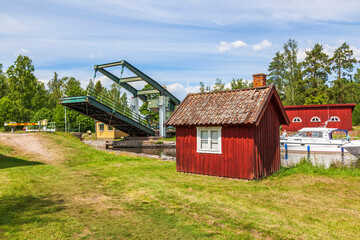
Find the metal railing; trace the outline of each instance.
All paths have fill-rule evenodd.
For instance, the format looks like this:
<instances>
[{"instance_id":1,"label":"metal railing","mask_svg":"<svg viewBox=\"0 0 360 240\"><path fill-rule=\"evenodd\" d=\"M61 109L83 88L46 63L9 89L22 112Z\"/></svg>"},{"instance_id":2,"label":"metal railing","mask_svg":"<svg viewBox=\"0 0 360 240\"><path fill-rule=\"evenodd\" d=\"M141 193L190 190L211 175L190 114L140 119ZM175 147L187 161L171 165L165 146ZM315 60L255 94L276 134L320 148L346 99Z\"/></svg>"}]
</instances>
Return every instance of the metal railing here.
<instances>
[{"instance_id":1,"label":"metal railing","mask_svg":"<svg viewBox=\"0 0 360 240\"><path fill-rule=\"evenodd\" d=\"M138 113L137 113L133 111L127 106L122 105L119 103L110 98L103 93L99 92L92 88L88 87L87 90L87 95L93 98L97 101L110 108L113 110L113 113L117 112L138 123L146 127L151 128L149 120Z\"/></svg>"}]
</instances>

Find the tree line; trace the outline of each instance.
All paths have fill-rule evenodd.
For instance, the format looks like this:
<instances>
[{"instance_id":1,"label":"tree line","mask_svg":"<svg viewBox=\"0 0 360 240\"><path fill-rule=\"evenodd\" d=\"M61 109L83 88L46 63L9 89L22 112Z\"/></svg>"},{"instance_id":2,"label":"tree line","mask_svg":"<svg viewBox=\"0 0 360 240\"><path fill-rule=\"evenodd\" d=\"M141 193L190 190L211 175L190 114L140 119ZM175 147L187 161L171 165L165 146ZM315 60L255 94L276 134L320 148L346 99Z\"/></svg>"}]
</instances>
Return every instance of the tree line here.
<instances>
[{"instance_id":1,"label":"tree line","mask_svg":"<svg viewBox=\"0 0 360 240\"><path fill-rule=\"evenodd\" d=\"M295 40L289 39L283 46L282 51L277 51L269 64L268 71L269 72L267 82L275 85L282 101L284 105L300 105L323 104L352 103L357 103L353 113L353 125L360 125L360 68L356 68L356 64L360 62L354 57L354 53L349 44L345 42L334 51L331 57L325 52L322 44L316 43L312 49L305 51L305 58L302 62L298 60L299 49L298 44ZM218 78L212 89L200 81L200 92L228 90L222 80ZM230 83L230 89L239 89L247 87L253 87L252 83L241 79L233 79Z\"/></svg>"},{"instance_id":2,"label":"tree line","mask_svg":"<svg viewBox=\"0 0 360 240\"><path fill-rule=\"evenodd\" d=\"M56 122L57 128L65 129L65 107L60 104L60 99L64 96L79 96L87 94L87 89L92 88L111 99L116 101L125 106L128 106L126 93L122 93L120 87L115 83L110 86L110 89L104 88L99 80L94 84L91 78L87 87L83 89L79 80L70 76L61 77L55 72L53 78L47 82L47 86L36 78L34 74L35 68L30 57L19 55L13 64L4 72L2 63L0 66L0 124L7 122L14 121L19 123L23 122L36 122L45 118L50 122ZM71 123L69 127L76 129L80 126L81 131L91 130L94 131L94 120L68 108L66 113L67 123Z\"/></svg>"},{"instance_id":3,"label":"tree line","mask_svg":"<svg viewBox=\"0 0 360 240\"><path fill-rule=\"evenodd\" d=\"M322 44L316 43L312 49L305 51L305 59L302 61L298 61L298 57L299 49L298 44L294 39L289 39L283 46L283 50L276 53L269 65L268 72L268 83L273 84L276 86L284 105L300 105L323 104L356 103L360 103L360 68L356 68L358 61L354 56L354 52L350 48L349 44L345 42L335 49L331 57L325 52ZM360 104L358 104L353 113L353 125L360 125Z\"/></svg>"}]
</instances>

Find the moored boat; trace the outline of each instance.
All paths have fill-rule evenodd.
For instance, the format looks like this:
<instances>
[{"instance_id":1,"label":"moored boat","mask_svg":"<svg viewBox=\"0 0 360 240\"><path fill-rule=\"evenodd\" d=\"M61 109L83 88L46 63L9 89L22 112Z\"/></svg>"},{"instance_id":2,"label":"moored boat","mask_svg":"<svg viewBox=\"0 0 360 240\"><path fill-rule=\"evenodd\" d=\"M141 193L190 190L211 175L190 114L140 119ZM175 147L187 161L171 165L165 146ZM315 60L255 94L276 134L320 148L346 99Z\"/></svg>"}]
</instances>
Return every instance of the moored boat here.
<instances>
[{"instance_id":1,"label":"moored boat","mask_svg":"<svg viewBox=\"0 0 360 240\"><path fill-rule=\"evenodd\" d=\"M360 155L360 141L356 141L350 142L350 138L348 134L347 130L338 129L334 128L318 127L312 128L303 128L297 132L294 136L285 137L281 137L280 142L281 149L291 151L323 152L348 152L358 154Z\"/></svg>"}]
</instances>

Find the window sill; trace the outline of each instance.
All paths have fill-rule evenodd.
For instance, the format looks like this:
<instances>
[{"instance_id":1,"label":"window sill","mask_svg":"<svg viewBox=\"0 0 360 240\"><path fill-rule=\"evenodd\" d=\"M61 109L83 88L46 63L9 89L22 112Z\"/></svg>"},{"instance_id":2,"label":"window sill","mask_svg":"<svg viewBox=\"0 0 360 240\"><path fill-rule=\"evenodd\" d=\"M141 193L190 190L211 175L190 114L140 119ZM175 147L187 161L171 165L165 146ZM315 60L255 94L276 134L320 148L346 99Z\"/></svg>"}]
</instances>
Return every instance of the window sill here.
<instances>
[{"instance_id":1,"label":"window sill","mask_svg":"<svg viewBox=\"0 0 360 240\"><path fill-rule=\"evenodd\" d=\"M214 154L222 154L222 152L215 151L205 150L197 150L197 153L201 153Z\"/></svg>"}]
</instances>

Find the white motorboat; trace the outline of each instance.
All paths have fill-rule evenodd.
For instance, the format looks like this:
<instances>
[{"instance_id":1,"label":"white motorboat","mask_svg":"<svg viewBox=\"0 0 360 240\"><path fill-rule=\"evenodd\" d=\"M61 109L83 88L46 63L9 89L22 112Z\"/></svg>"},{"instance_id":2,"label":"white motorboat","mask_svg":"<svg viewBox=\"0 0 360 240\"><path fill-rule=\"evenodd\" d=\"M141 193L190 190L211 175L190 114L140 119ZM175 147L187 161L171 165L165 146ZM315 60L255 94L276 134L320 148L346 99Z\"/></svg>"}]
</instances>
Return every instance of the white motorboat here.
<instances>
[{"instance_id":1,"label":"white motorboat","mask_svg":"<svg viewBox=\"0 0 360 240\"><path fill-rule=\"evenodd\" d=\"M294 151L321 152L349 152L353 154L357 152L360 153L360 140L350 142L350 138L348 134L347 130L338 129L334 128L318 127L312 128L303 128L297 132L294 136L285 137L281 137L280 141L280 145L282 150Z\"/></svg>"}]
</instances>

